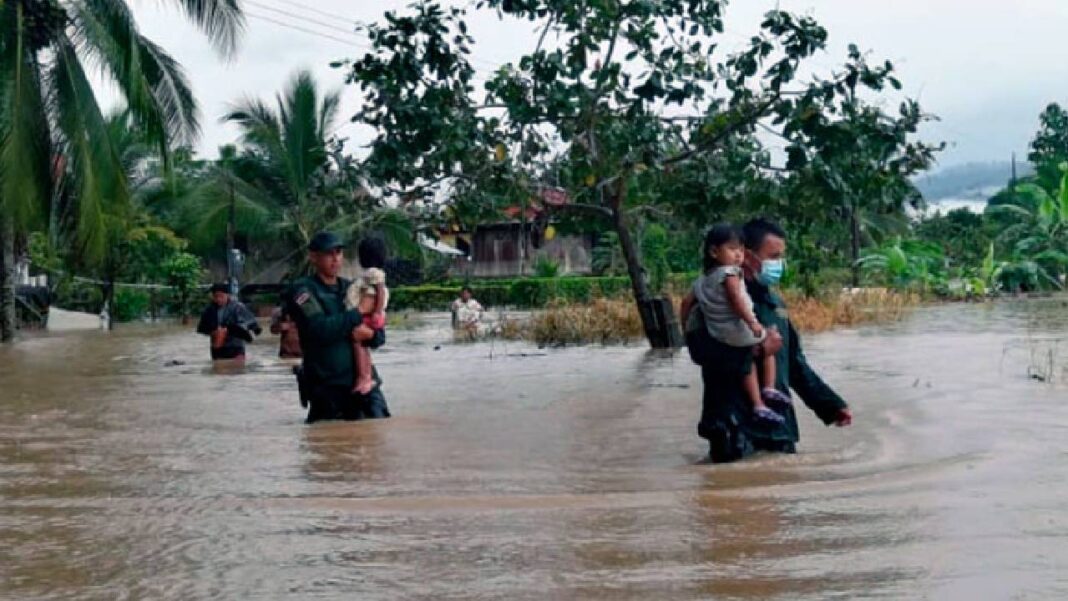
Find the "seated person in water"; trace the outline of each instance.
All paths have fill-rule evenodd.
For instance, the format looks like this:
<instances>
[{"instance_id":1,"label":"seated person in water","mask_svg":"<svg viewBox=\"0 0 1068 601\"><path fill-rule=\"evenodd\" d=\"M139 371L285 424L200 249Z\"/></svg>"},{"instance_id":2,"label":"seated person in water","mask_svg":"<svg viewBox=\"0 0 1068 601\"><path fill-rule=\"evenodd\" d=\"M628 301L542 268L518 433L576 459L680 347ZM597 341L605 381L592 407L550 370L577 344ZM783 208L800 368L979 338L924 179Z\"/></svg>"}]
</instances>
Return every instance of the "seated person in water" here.
<instances>
[{"instance_id":1,"label":"seated person in water","mask_svg":"<svg viewBox=\"0 0 1068 601\"><path fill-rule=\"evenodd\" d=\"M363 317L363 324L374 330L383 330L386 322L385 311L388 305L389 296L384 269L386 250L383 240L375 238L366 238L359 243L357 250L358 259L363 270L362 275L351 284L346 294L346 306L350 309L356 309ZM369 394L375 385L371 354L366 342L353 340L353 346L355 366L355 381L353 385L353 391L363 395Z\"/></svg>"},{"instance_id":2,"label":"seated person in water","mask_svg":"<svg viewBox=\"0 0 1068 601\"><path fill-rule=\"evenodd\" d=\"M709 336L736 349L743 357L743 386L758 419L779 424L784 418L767 404L789 404L791 399L775 388L776 374L775 357L769 354L761 358L760 379L753 365L753 349L764 341L766 332L753 313L753 303L743 282L741 266L745 256L741 231L729 224L717 224L712 227L706 236L704 248L705 273L695 281L692 292L702 312Z\"/></svg>"},{"instance_id":3,"label":"seated person in water","mask_svg":"<svg viewBox=\"0 0 1068 601\"><path fill-rule=\"evenodd\" d=\"M451 308L453 329L473 331L478 329L484 314L484 310L481 304L473 298L473 290L468 286L464 286L461 291L460 297L454 300L450 307Z\"/></svg>"}]
</instances>

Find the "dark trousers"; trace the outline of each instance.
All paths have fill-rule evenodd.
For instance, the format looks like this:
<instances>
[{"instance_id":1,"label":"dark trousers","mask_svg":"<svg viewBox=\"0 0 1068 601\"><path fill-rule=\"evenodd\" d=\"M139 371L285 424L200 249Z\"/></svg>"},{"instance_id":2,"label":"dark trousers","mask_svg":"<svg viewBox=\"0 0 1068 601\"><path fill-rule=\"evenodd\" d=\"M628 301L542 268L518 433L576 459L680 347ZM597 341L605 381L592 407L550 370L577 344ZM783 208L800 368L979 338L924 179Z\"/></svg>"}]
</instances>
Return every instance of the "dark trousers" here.
<instances>
[{"instance_id":1,"label":"dark trousers","mask_svg":"<svg viewBox=\"0 0 1068 601\"><path fill-rule=\"evenodd\" d=\"M796 452L795 437L787 434L784 427L752 424L750 402L742 386L742 375L747 371L750 360L733 348L713 340L708 349L710 360L702 366L703 393L701 418L697 428L699 436L707 440L709 444L709 458L714 463L727 463L741 459L758 451L765 451L791 454Z\"/></svg>"},{"instance_id":2,"label":"dark trousers","mask_svg":"<svg viewBox=\"0 0 1068 601\"><path fill-rule=\"evenodd\" d=\"M210 351L212 360L230 360L245 356L244 348L224 346L220 348L211 348Z\"/></svg>"},{"instance_id":3,"label":"dark trousers","mask_svg":"<svg viewBox=\"0 0 1068 601\"><path fill-rule=\"evenodd\" d=\"M337 419L344 420L355 420L389 418L390 414L387 403L381 388L381 381L375 369L374 374L376 386L369 394L362 395L351 390L351 386L325 385L312 386L306 395L309 407L306 423L312 423L316 421Z\"/></svg>"}]
</instances>

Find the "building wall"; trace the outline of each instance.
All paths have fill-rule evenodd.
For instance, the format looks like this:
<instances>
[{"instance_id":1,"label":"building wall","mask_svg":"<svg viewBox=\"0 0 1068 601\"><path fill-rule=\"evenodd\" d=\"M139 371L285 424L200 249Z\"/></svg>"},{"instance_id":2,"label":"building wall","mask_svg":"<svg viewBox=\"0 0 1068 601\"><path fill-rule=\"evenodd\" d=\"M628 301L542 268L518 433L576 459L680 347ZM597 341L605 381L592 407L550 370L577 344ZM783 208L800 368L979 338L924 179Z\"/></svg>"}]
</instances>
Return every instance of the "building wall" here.
<instances>
[{"instance_id":1,"label":"building wall","mask_svg":"<svg viewBox=\"0 0 1068 601\"><path fill-rule=\"evenodd\" d=\"M561 275L588 274L592 272L592 235L558 235L552 240L544 241L536 247L527 239L522 270L520 263L520 251L521 237L519 224L505 224L479 228L472 237L472 250L470 258L458 258L453 272L468 277L511 277L534 274L534 265L543 257L555 261L559 266Z\"/></svg>"}]
</instances>

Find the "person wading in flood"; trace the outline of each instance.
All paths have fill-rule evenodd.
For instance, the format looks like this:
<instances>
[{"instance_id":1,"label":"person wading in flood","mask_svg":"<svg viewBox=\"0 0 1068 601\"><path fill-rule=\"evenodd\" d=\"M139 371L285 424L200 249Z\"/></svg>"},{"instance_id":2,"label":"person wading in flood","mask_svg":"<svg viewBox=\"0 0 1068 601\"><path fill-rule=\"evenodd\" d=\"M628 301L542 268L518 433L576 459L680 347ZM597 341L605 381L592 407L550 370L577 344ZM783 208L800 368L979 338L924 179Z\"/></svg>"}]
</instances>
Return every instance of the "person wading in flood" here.
<instances>
[{"instance_id":1,"label":"person wading in flood","mask_svg":"<svg viewBox=\"0 0 1068 601\"><path fill-rule=\"evenodd\" d=\"M302 356L297 328L292 318L287 311L286 303L284 301L272 311L269 332L280 336L278 357L288 360L299 360Z\"/></svg>"},{"instance_id":2,"label":"person wading in flood","mask_svg":"<svg viewBox=\"0 0 1068 601\"><path fill-rule=\"evenodd\" d=\"M692 292L683 300L680 316L686 327L686 338L693 360L701 365L704 388L698 434L709 442L711 462L718 463L734 461L758 451L795 453L800 434L793 404L784 404L777 409L783 418L781 423L755 420L741 380L743 366L735 349L709 336L700 310L694 310L695 298ZM747 291L752 299L755 316L768 332L759 352L774 354L777 368L775 388L787 396L792 388L826 425L847 426L852 423L852 413L843 399L824 383L810 366L802 350L800 337L788 319L785 304L771 289L782 277L787 234L777 225L764 219L754 219L743 226L745 253L742 269Z\"/></svg>"},{"instance_id":3,"label":"person wading in flood","mask_svg":"<svg viewBox=\"0 0 1068 601\"><path fill-rule=\"evenodd\" d=\"M209 336L211 340L210 352L212 360L243 360L245 356L245 343L253 341L253 334L258 335L262 330L256 321L255 316L241 303L230 298L228 284L218 283L210 287L211 303L205 308L198 323L197 332Z\"/></svg>"},{"instance_id":4,"label":"person wading in flood","mask_svg":"<svg viewBox=\"0 0 1068 601\"><path fill-rule=\"evenodd\" d=\"M314 236L308 246L309 260L315 271L314 275L295 280L287 294L287 309L297 326L303 357L303 367L298 377L302 405L309 405L307 423L328 419L342 419L353 420L390 417L377 369L373 369L374 386L366 395L352 391L355 379L353 341L364 342L373 350L385 343L385 330L374 330L363 324L363 317L358 311L345 309L345 294L352 282L339 276L344 260L343 251L345 246L337 236L329 232L320 232Z\"/></svg>"}]
</instances>

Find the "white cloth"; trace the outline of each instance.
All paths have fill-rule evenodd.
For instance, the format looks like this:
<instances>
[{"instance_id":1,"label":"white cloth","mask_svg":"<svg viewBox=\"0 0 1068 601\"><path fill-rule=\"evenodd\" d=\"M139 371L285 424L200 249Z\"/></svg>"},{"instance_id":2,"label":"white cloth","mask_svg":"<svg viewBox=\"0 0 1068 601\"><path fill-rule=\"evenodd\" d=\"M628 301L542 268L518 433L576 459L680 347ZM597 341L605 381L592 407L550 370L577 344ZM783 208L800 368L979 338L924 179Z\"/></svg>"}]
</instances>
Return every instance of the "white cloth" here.
<instances>
[{"instance_id":1,"label":"white cloth","mask_svg":"<svg viewBox=\"0 0 1068 601\"><path fill-rule=\"evenodd\" d=\"M383 285L383 296L382 311L384 312L388 306L389 298L389 290L385 287L386 281L386 274L383 269L371 268L364 271L349 287L346 293L346 306L351 309L358 308L361 297L368 296L373 297L377 295L376 286Z\"/></svg>"},{"instance_id":2,"label":"white cloth","mask_svg":"<svg viewBox=\"0 0 1068 601\"><path fill-rule=\"evenodd\" d=\"M465 302L461 299L457 299L452 303L451 310L454 316L454 325L458 326L469 327L472 325L476 325L481 321L484 310L480 303L473 298Z\"/></svg>"}]
</instances>

